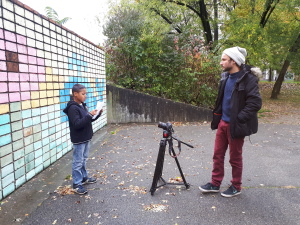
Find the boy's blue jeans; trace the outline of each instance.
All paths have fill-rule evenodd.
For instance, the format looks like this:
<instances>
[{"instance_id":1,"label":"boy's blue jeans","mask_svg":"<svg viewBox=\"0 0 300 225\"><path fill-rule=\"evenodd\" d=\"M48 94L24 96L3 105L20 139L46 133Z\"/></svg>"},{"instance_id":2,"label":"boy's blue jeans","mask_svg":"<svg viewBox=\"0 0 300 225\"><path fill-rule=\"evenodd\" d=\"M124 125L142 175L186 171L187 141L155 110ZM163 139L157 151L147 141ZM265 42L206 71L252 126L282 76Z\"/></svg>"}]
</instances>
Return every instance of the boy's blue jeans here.
<instances>
[{"instance_id":1,"label":"boy's blue jeans","mask_svg":"<svg viewBox=\"0 0 300 225\"><path fill-rule=\"evenodd\" d=\"M72 171L73 185L82 185L82 182L83 178L87 178L88 176L86 168L86 162L88 157L90 146L90 141L85 142L80 144L73 144L73 149L74 147L73 154Z\"/></svg>"}]
</instances>

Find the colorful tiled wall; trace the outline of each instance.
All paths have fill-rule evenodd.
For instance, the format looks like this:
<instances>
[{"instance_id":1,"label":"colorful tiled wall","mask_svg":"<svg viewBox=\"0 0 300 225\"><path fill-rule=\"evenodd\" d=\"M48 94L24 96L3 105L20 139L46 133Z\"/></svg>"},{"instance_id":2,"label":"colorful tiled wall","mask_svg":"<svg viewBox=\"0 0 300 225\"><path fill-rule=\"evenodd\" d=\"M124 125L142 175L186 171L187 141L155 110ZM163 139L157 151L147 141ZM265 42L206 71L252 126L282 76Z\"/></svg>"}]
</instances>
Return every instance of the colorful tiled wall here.
<instances>
[{"instance_id":1,"label":"colorful tiled wall","mask_svg":"<svg viewBox=\"0 0 300 225\"><path fill-rule=\"evenodd\" d=\"M72 145L70 141L67 117L62 111L70 99L70 90L74 84L81 83L87 87L87 104L90 109L94 109L98 101L106 101L106 85L104 52L98 47L65 28L50 21L30 8L17 1L0 0L1 7L0 16L0 200L5 197L27 181L46 168L72 149ZM107 123L105 109L103 115L92 125L95 132Z\"/></svg>"}]
</instances>

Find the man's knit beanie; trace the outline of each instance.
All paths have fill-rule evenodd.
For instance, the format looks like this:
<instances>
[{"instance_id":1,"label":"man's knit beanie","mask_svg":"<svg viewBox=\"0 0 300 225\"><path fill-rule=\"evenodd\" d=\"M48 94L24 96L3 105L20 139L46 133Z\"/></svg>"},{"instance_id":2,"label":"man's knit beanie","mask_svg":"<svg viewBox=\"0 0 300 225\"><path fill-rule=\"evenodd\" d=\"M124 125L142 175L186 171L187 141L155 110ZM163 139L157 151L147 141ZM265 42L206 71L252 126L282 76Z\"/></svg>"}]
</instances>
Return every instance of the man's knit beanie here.
<instances>
[{"instance_id":1,"label":"man's knit beanie","mask_svg":"<svg viewBox=\"0 0 300 225\"><path fill-rule=\"evenodd\" d=\"M243 48L236 46L237 47L228 48L223 51L224 52L222 53L227 55L236 62L238 66L240 66L245 63L245 57L247 56L247 52L245 48Z\"/></svg>"}]
</instances>

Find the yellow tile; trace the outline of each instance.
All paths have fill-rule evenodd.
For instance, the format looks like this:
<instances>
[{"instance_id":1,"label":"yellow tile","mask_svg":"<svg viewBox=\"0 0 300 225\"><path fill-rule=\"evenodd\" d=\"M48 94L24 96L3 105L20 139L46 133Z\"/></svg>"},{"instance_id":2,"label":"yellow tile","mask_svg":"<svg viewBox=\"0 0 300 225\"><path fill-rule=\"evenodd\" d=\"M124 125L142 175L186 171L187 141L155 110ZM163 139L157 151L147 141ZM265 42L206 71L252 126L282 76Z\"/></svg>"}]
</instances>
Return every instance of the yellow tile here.
<instances>
[{"instance_id":1,"label":"yellow tile","mask_svg":"<svg viewBox=\"0 0 300 225\"><path fill-rule=\"evenodd\" d=\"M29 100L25 101L22 101L22 110L31 108L31 101Z\"/></svg>"},{"instance_id":2,"label":"yellow tile","mask_svg":"<svg viewBox=\"0 0 300 225\"><path fill-rule=\"evenodd\" d=\"M51 89L53 90L53 83L47 83L47 88L48 90Z\"/></svg>"},{"instance_id":3,"label":"yellow tile","mask_svg":"<svg viewBox=\"0 0 300 225\"><path fill-rule=\"evenodd\" d=\"M63 76L59 76L59 82L64 82L65 81L65 77Z\"/></svg>"},{"instance_id":4,"label":"yellow tile","mask_svg":"<svg viewBox=\"0 0 300 225\"><path fill-rule=\"evenodd\" d=\"M53 88L56 89L61 89L59 87L59 83L55 82L57 83L53 83Z\"/></svg>"},{"instance_id":5,"label":"yellow tile","mask_svg":"<svg viewBox=\"0 0 300 225\"><path fill-rule=\"evenodd\" d=\"M40 101L38 100L32 100L31 102L32 108L35 108L40 107Z\"/></svg>"},{"instance_id":6,"label":"yellow tile","mask_svg":"<svg viewBox=\"0 0 300 225\"><path fill-rule=\"evenodd\" d=\"M64 89L64 83L59 83L59 89Z\"/></svg>"},{"instance_id":7,"label":"yellow tile","mask_svg":"<svg viewBox=\"0 0 300 225\"><path fill-rule=\"evenodd\" d=\"M40 97L39 96L39 92L38 91L35 91L31 92L31 99L39 99Z\"/></svg>"},{"instance_id":8,"label":"yellow tile","mask_svg":"<svg viewBox=\"0 0 300 225\"><path fill-rule=\"evenodd\" d=\"M53 81L58 82L59 80L59 79L58 75L53 75Z\"/></svg>"},{"instance_id":9,"label":"yellow tile","mask_svg":"<svg viewBox=\"0 0 300 225\"><path fill-rule=\"evenodd\" d=\"M40 98L46 98L47 96L47 92L45 91L40 91Z\"/></svg>"},{"instance_id":10,"label":"yellow tile","mask_svg":"<svg viewBox=\"0 0 300 225\"><path fill-rule=\"evenodd\" d=\"M59 90L54 90L53 96L59 96Z\"/></svg>"},{"instance_id":11,"label":"yellow tile","mask_svg":"<svg viewBox=\"0 0 300 225\"><path fill-rule=\"evenodd\" d=\"M51 67L46 67L46 74L53 74L52 69Z\"/></svg>"},{"instance_id":12,"label":"yellow tile","mask_svg":"<svg viewBox=\"0 0 300 225\"><path fill-rule=\"evenodd\" d=\"M39 89L42 90L46 90L47 88L47 84L45 83L39 83Z\"/></svg>"},{"instance_id":13,"label":"yellow tile","mask_svg":"<svg viewBox=\"0 0 300 225\"><path fill-rule=\"evenodd\" d=\"M47 90L47 97L53 97L53 90L49 90L48 92Z\"/></svg>"},{"instance_id":14,"label":"yellow tile","mask_svg":"<svg viewBox=\"0 0 300 225\"><path fill-rule=\"evenodd\" d=\"M54 97L54 104L56 104L60 103L59 97Z\"/></svg>"},{"instance_id":15,"label":"yellow tile","mask_svg":"<svg viewBox=\"0 0 300 225\"><path fill-rule=\"evenodd\" d=\"M48 105L53 105L54 103L54 98L48 98Z\"/></svg>"},{"instance_id":16,"label":"yellow tile","mask_svg":"<svg viewBox=\"0 0 300 225\"><path fill-rule=\"evenodd\" d=\"M45 106L49 103L48 102L46 98L44 99L40 99L40 106Z\"/></svg>"},{"instance_id":17,"label":"yellow tile","mask_svg":"<svg viewBox=\"0 0 300 225\"><path fill-rule=\"evenodd\" d=\"M53 80L53 75L46 75L46 82L52 82Z\"/></svg>"},{"instance_id":18,"label":"yellow tile","mask_svg":"<svg viewBox=\"0 0 300 225\"><path fill-rule=\"evenodd\" d=\"M96 84L95 83L91 83L91 87L96 87Z\"/></svg>"},{"instance_id":19,"label":"yellow tile","mask_svg":"<svg viewBox=\"0 0 300 225\"><path fill-rule=\"evenodd\" d=\"M8 112L9 112L9 104L1 104L0 110L0 114L4 114Z\"/></svg>"}]
</instances>

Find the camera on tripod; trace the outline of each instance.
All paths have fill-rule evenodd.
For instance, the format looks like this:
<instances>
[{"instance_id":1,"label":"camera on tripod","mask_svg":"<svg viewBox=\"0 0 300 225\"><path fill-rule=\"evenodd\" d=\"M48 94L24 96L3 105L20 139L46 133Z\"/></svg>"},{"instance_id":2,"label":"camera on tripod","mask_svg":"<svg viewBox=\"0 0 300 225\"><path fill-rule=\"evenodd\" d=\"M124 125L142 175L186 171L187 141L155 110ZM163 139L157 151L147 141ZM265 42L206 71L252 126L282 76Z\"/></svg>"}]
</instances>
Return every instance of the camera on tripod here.
<instances>
[{"instance_id":1,"label":"camera on tripod","mask_svg":"<svg viewBox=\"0 0 300 225\"><path fill-rule=\"evenodd\" d=\"M158 127L163 129L163 137L165 138L169 138L167 137L171 136L174 131L174 130L171 123L169 122L165 123L163 122L159 122L158 125Z\"/></svg>"}]
</instances>

